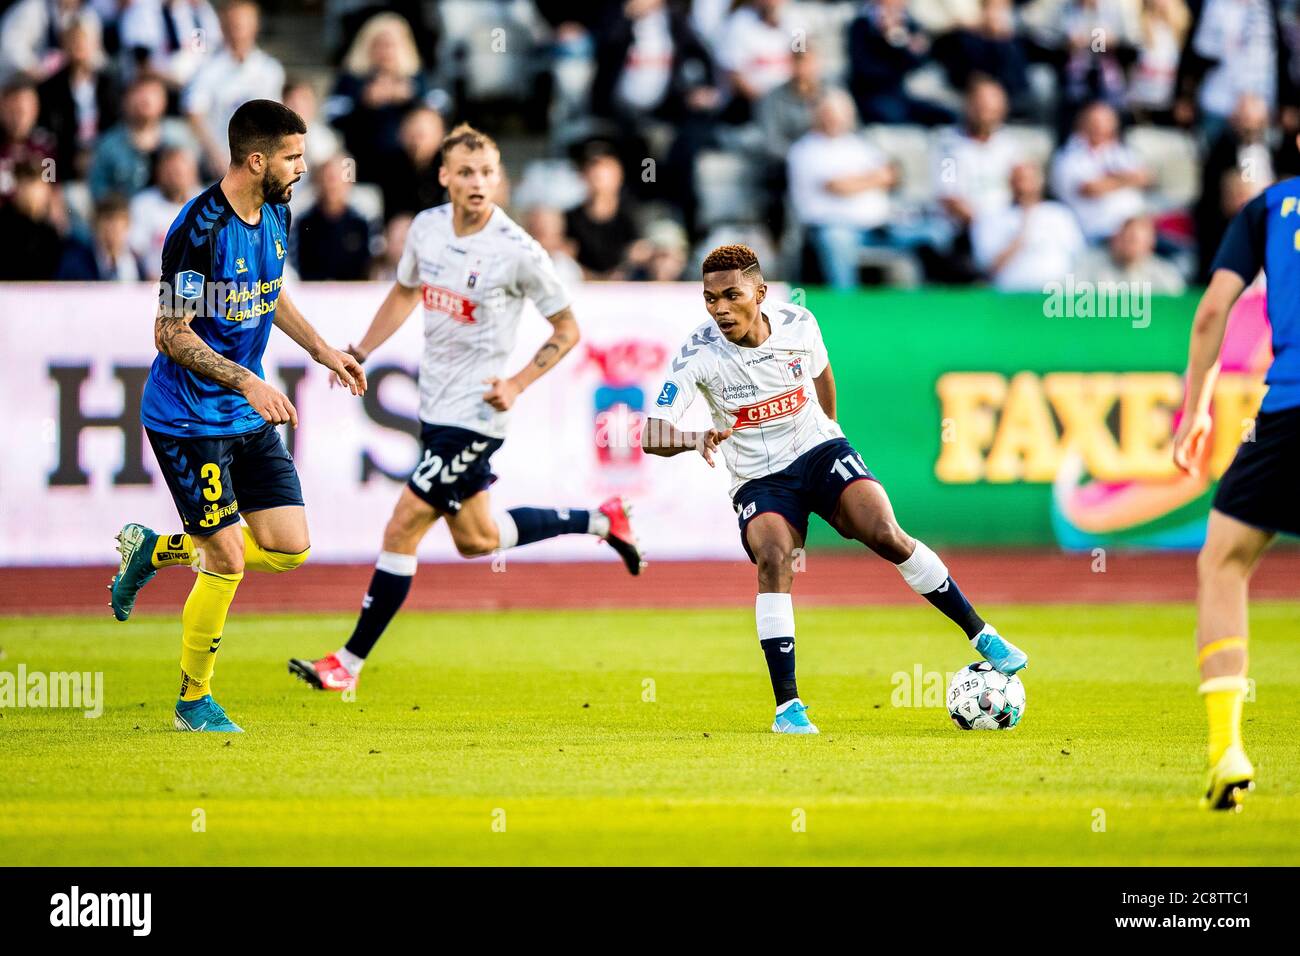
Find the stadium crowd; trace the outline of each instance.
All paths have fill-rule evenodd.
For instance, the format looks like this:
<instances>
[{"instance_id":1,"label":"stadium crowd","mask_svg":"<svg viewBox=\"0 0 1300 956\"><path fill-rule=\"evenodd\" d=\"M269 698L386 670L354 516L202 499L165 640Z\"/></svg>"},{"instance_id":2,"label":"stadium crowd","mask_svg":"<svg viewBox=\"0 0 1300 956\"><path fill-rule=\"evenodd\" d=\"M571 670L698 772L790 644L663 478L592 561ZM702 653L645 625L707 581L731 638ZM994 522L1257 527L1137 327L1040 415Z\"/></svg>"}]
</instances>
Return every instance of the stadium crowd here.
<instances>
[{"instance_id":1,"label":"stadium crowd","mask_svg":"<svg viewBox=\"0 0 1300 956\"><path fill-rule=\"evenodd\" d=\"M1300 127L1300 0L692 0L592 0L449 0L384 4L330 0L313 13L240 0L0 0L0 280L153 280L167 229L184 203L225 168L225 126L238 104L255 97L282 100L306 119L308 177L295 189L291 262L303 280L391 279L412 215L444 199L438 180L439 143L452 123L466 119L499 137L507 173L499 201L535 236L568 280L673 280L690 274L705 249L724 241L751 243L781 278L850 288L863 283L987 283L1007 291L1040 291L1052 279L1141 281L1170 294L1202 280L1230 215L1271 182L1300 170L1294 139Z\"/></svg>"}]
</instances>

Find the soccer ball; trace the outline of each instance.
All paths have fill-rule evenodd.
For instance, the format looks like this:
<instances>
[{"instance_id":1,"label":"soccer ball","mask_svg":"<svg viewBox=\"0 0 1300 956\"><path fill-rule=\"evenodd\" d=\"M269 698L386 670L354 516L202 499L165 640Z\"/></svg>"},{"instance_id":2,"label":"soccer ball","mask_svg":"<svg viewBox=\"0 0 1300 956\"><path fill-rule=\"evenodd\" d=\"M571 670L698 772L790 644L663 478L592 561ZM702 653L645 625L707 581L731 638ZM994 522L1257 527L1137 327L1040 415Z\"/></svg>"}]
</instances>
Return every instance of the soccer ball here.
<instances>
[{"instance_id":1,"label":"soccer ball","mask_svg":"<svg viewBox=\"0 0 1300 956\"><path fill-rule=\"evenodd\" d=\"M947 700L949 712L955 725L962 730L976 729L987 730L1009 729L1017 724L1025 713L1026 697L1024 686L1018 676L1005 676L985 660L965 666L955 674L949 686Z\"/></svg>"}]
</instances>

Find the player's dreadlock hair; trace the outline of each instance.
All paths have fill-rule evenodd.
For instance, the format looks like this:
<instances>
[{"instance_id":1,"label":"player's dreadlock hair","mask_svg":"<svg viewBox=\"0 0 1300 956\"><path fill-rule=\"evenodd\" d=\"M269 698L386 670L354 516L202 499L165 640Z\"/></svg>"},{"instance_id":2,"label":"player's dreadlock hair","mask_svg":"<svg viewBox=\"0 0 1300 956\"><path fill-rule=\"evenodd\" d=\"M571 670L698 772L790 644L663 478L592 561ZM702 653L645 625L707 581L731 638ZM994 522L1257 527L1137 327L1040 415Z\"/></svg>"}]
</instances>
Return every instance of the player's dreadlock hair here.
<instances>
[{"instance_id":1,"label":"player's dreadlock hair","mask_svg":"<svg viewBox=\"0 0 1300 956\"><path fill-rule=\"evenodd\" d=\"M754 250L744 244L728 244L713 249L705 258L702 267L702 274L735 270L740 271L744 276L757 282L762 282L762 276L758 258Z\"/></svg>"},{"instance_id":2,"label":"player's dreadlock hair","mask_svg":"<svg viewBox=\"0 0 1300 956\"><path fill-rule=\"evenodd\" d=\"M462 123L455 126L444 139L441 146L441 161L445 166L446 158L453 147L462 146L471 151L489 148L499 153L499 148L496 142L488 135L476 129L467 123Z\"/></svg>"}]
</instances>

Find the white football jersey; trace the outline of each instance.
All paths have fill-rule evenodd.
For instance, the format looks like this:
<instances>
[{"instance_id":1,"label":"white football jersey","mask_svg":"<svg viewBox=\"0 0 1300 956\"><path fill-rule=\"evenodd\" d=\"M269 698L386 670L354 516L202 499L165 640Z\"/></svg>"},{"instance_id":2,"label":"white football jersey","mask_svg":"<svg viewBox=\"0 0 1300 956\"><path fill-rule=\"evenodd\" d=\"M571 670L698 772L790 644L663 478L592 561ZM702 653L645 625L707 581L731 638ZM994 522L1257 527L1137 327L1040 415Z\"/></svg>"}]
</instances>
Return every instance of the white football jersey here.
<instances>
[{"instance_id":1,"label":"white football jersey","mask_svg":"<svg viewBox=\"0 0 1300 956\"><path fill-rule=\"evenodd\" d=\"M735 429L718 447L732 476L732 495L746 482L781 471L799 456L828 440L843 437L843 431L822 410L812 380L826 369L829 359L817 321L808 309L790 303L766 301L761 307L771 326L771 336L757 348L740 347L724 339L712 319L699 326L671 361L669 375L647 417L661 419L678 426L698 392L706 398L715 429Z\"/></svg>"},{"instance_id":2,"label":"white football jersey","mask_svg":"<svg viewBox=\"0 0 1300 956\"><path fill-rule=\"evenodd\" d=\"M420 418L427 423L459 426L494 438L504 438L508 413L498 412L483 400L486 378L507 378L506 360L513 349L525 298L531 298L543 316L550 317L570 305L569 295L558 278L548 255L526 231L495 206L484 228L463 238L454 235L450 203L421 211L412 222L397 270L397 281L406 288L422 288L425 342L419 369Z\"/></svg>"}]
</instances>

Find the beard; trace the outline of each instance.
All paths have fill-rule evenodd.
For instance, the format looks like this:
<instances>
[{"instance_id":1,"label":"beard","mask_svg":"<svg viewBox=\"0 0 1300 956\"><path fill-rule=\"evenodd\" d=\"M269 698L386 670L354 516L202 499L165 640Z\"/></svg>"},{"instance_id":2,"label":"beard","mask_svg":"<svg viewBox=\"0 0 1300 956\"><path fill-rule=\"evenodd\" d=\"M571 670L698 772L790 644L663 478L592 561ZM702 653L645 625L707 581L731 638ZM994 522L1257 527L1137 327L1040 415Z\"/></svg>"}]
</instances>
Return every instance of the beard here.
<instances>
[{"instance_id":1,"label":"beard","mask_svg":"<svg viewBox=\"0 0 1300 956\"><path fill-rule=\"evenodd\" d=\"M291 181L282 180L277 178L268 170L262 182L262 195L264 203L277 204L283 204L288 202L291 197L292 187L297 178Z\"/></svg>"}]
</instances>

